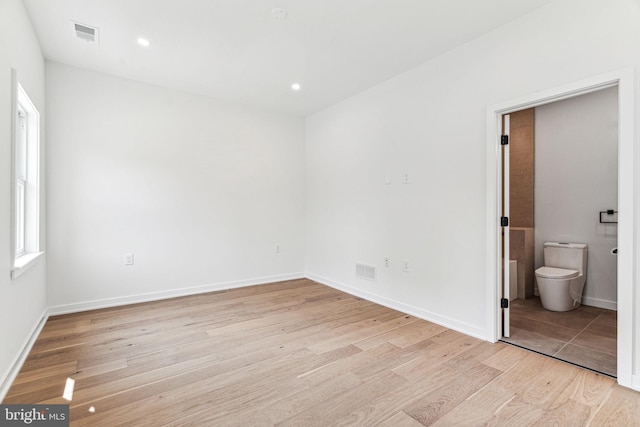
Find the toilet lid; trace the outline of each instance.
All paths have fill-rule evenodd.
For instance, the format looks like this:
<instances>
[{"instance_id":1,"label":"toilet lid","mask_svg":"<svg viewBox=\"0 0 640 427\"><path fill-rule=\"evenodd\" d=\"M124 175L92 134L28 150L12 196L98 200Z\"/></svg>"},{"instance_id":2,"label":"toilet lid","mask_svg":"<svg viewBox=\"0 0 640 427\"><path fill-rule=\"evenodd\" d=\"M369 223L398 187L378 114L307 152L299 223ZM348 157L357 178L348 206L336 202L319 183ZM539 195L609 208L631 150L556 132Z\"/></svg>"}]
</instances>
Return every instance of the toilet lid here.
<instances>
[{"instance_id":1,"label":"toilet lid","mask_svg":"<svg viewBox=\"0 0 640 427\"><path fill-rule=\"evenodd\" d=\"M544 266L539 268L535 272L537 276L545 278L560 278L565 279L572 278L578 276L578 271L574 270L557 268L553 267L548 267Z\"/></svg>"}]
</instances>

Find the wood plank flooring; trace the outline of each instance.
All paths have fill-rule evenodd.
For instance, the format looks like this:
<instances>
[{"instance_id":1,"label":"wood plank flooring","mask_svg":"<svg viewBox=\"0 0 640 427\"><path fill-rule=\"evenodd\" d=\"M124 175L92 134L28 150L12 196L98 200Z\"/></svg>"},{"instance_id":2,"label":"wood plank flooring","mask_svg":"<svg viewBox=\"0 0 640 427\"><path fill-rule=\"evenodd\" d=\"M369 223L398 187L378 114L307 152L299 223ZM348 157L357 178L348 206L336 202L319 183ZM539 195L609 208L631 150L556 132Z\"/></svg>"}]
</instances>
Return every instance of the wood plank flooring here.
<instances>
[{"instance_id":1,"label":"wood plank flooring","mask_svg":"<svg viewBox=\"0 0 640 427\"><path fill-rule=\"evenodd\" d=\"M582 305L576 309L568 312L553 312L543 309L538 296L526 300L518 299L511 302L511 336L502 340L604 373L613 377L617 376L617 315L615 311Z\"/></svg>"},{"instance_id":2,"label":"wood plank flooring","mask_svg":"<svg viewBox=\"0 0 640 427\"><path fill-rule=\"evenodd\" d=\"M72 426L354 426L485 425L640 426L640 394L618 386L613 379L505 344L485 342L306 280L299 280L54 317L50 318L3 403L70 403ZM73 399L69 402L61 398L67 378L75 379Z\"/></svg>"}]
</instances>

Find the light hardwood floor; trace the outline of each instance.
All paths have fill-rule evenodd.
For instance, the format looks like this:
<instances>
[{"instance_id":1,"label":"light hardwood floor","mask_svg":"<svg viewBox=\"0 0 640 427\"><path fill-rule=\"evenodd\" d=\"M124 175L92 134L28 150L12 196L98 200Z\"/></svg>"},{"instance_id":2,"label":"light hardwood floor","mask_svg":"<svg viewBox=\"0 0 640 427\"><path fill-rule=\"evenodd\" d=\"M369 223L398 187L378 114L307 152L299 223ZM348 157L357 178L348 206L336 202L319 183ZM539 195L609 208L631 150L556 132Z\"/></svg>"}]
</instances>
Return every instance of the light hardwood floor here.
<instances>
[{"instance_id":1,"label":"light hardwood floor","mask_svg":"<svg viewBox=\"0 0 640 427\"><path fill-rule=\"evenodd\" d=\"M72 426L349 426L489 425L640 426L640 394L616 385L613 379L502 343L488 343L306 280L299 280L55 317L48 321L4 403L70 403ZM61 398L67 378L75 379L75 391L71 403Z\"/></svg>"}]
</instances>

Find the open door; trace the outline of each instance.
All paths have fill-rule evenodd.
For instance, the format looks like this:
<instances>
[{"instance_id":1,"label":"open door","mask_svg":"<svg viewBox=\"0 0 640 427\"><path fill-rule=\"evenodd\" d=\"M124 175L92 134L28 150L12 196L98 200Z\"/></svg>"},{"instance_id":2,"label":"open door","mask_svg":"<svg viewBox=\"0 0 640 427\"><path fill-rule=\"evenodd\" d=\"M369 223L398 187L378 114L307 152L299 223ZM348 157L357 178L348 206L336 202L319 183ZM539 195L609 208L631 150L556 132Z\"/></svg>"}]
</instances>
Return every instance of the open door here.
<instances>
[{"instance_id":1,"label":"open door","mask_svg":"<svg viewBox=\"0 0 640 427\"><path fill-rule=\"evenodd\" d=\"M510 245L509 236L509 203L510 195L509 178L510 174L509 155L509 139L510 115L503 115L503 129L501 141L502 163L502 211L500 220L502 231L502 295L500 305L502 307L503 327L503 337L508 338L510 335L510 313L509 302L510 298L509 267L510 256L509 251Z\"/></svg>"},{"instance_id":2,"label":"open door","mask_svg":"<svg viewBox=\"0 0 640 427\"><path fill-rule=\"evenodd\" d=\"M502 299L510 286L505 286L508 268L505 264L509 248L501 237L508 236L500 225L500 217L504 211L504 185L503 151L500 147L500 135L504 132L502 124L506 112L533 108L607 88L618 86L618 208L621 213L618 224L617 293L617 380L619 385L635 390L640 390L640 382L635 368L636 352L639 342L636 332L636 288L635 261L639 255L634 231L638 225L638 208L634 200L639 187L636 177L638 149L635 145L634 119L639 111L635 101L637 88L636 69L629 67L560 86L547 89L492 105L487 107L487 188L488 212L486 216L488 259L488 295L487 314L492 320L491 339L497 342L501 337L506 312L507 319L505 336L509 333L509 315L494 298Z\"/></svg>"}]
</instances>

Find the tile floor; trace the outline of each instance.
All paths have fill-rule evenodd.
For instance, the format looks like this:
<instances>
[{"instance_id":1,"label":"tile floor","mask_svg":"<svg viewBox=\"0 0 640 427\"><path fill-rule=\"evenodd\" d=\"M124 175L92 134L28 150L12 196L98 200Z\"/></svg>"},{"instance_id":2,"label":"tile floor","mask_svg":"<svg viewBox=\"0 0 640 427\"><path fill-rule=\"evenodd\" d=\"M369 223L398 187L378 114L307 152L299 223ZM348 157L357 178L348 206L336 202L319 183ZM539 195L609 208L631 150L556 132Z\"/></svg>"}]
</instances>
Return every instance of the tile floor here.
<instances>
[{"instance_id":1,"label":"tile floor","mask_svg":"<svg viewBox=\"0 0 640 427\"><path fill-rule=\"evenodd\" d=\"M545 310L541 305L539 297L524 300L520 299L511 302L511 337L502 340L511 343L548 355L583 366L610 376L616 377L616 351L617 315L616 311L587 306L581 306L575 310L567 312L554 312Z\"/></svg>"}]
</instances>

